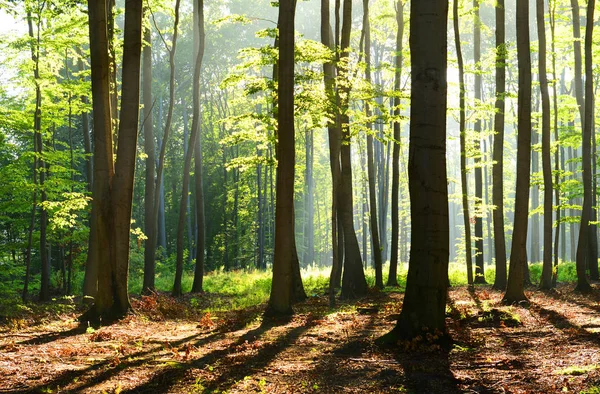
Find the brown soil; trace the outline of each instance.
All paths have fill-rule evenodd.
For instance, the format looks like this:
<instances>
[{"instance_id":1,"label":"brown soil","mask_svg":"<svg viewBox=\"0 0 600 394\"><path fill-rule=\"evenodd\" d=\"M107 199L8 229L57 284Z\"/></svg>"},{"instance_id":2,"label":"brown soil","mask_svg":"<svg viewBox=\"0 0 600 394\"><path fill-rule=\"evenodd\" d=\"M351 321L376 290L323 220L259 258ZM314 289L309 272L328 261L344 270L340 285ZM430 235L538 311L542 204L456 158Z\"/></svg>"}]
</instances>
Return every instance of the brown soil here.
<instances>
[{"instance_id":1,"label":"brown soil","mask_svg":"<svg viewBox=\"0 0 600 394\"><path fill-rule=\"evenodd\" d=\"M402 295L375 293L356 304L346 304L332 312L328 310L326 298L314 298L296 307L296 315L288 320L262 321L261 316L264 306L212 316L192 314L184 301L178 302L163 296L136 300L134 305L138 313L110 326L93 329L77 327L74 314L46 318L36 324L13 320L0 327L0 392L163 393L215 392L240 393L393 393L552 393L559 392L580 393L600 384L600 290L585 296L572 294L572 286L563 285L551 293L529 292L530 306L501 306L501 293L482 286L470 293L466 288L451 288L447 323L455 345L447 352L430 343L401 343L391 348L382 348L374 341L391 329L400 310ZM204 295L204 302L209 303L212 296Z\"/></svg>"}]
</instances>

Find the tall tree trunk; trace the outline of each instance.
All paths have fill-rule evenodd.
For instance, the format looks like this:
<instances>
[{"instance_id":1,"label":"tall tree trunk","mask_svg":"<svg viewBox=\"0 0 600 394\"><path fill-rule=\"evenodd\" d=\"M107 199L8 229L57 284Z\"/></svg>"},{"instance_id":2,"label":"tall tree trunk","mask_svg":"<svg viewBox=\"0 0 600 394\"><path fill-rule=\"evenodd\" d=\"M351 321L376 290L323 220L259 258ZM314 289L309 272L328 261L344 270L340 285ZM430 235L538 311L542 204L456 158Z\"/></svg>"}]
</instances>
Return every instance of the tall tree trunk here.
<instances>
[{"instance_id":1,"label":"tall tree trunk","mask_svg":"<svg viewBox=\"0 0 600 394\"><path fill-rule=\"evenodd\" d=\"M195 192L196 214L197 229L196 248L196 264L192 292L203 292L204 261L205 249L205 218L204 201L202 155L202 147L200 130L192 130L192 132L198 134L194 150L195 152ZM203 58L205 47L204 6L204 0L196 0L194 3L194 20L196 21L194 31L194 39L195 43L194 48L196 62L200 62L200 65L196 64L196 67L201 67L201 63ZM193 86L194 95L195 99L194 103L193 116L198 119L196 123L196 128L201 129L200 98L200 85L198 80Z\"/></svg>"},{"instance_id":2,"label":"tall tree trunk","mask_svg":"<svg viewBox=\"0 0 600 394\"><path fill-rule=\"evenodd\" d=\"M22 301L26 302L28 295L30 275L31 262L33 243L33 234L35 226L35 216L37 209L38 171L38 160L37 155L34 154L33 159L33 186L32 201L31 216L29 224L27 246L25 258L25 271L24 284L22 294ZM37 153L37 137L35 134L33 139L34 153Z\"/></svg>"},{"instance_id":3,"label":"tall tree trunk","mask_svg":"<svg viewBox=\"0 0 600 394\"><path fill-rule=\"evenodd\" d=\"M120 113L117 160L113 164L112 129L109 78L110 73L107 13L107 4L105 0L90 1L89 9L93 107L94 111L94 181L92 217L97 227L95 235L96 239L87 259L94 258L100 268L98 275L98 290L93 308L82 316L82 320L103 317L104 321L123 316L131 309L127 288L129 261L129 241L139 114L140 68L142 33L142 1L130 0L126 2L122 77L122 105Z\"/></svg>"},{"instance_id":4,"label":"tall tree trunk","mask_svg":"<svg viewBox=\"0 0 600 394\"><path fill-rule=\"evenodd\" d=\"M540 288L545 289L552 289L552 247L553 203L553 187L551 161L551 145L550 102L547 73L546 70L546 36L544 16L544 0L536 0L536 6L537 26L539 45L539 75L542 105L542 160L544 187L544 199L543 240L544 244L543 251L543 267Z\"/></svg>"},{"instance_id":5,"label":"tall tree trunk","mask_svg":"<svg viewBox=\"0 0 600 394\"><path fill-rule=\"evenodd\" d=\"M339 283L337 280L341 271L341 263L339 254L338 235L342 231L338 227L338 196L340 173L340 163L339 159L340 139L339 130L337 127L337 122L330 121L327 126L328 130L328 134L330 157L330 165L332 177L332 198L331 221L332 257L332 269L330 277L329 290L329 302L332 307L335 303L335 289ZM334 87L335 81L335 71L333 62L327 62L323 64L325 92L327 96L328 113L332 115L337 112L335 101ZM333 45L333 36L330 24L330 17L329 0L321 0L321 41L325 47L334 50Z\"/></svg>"},{"instance_id":6,"label":"tall tree trunk","mask_svg":"<svg viewBox=\"0 0 600 394\"><path fill-rule=\"evenodd\" d=\"M144 206L145 222L145 231L147 238L144 253L144 275L142 291L144 293L154 290L155 284L155 265L157 225L155 205L155 168L156 162L153 123L152 78L152 34L150 26L146 25L144 32L144 40L146 44L143 49L143 93L144 115L143 130L144 128L144 148L146 155L145 192Z\"/></svg>"},{"instance_id":7,"label":"tall tree trunk","mask_svg":"<svg viewBox=\"0 0 600 394\"><path fill-rule=\"evenodd\" d=\"M188 144L189 148L185 156L183 172L182 190L181 194L176 243L177 247L176 254L176 266L175 279L172 294L174 296L179 296L183 295L182 284L183 269L184 239L185 223L189 193L191 162L196 146L196 142L200 129L200 100L199 89L200 79L203 57L203 51L198 50L196 56L192 83L195 88L193 90L193 106L194 110L192 122L192 127ZM179 18L179 8L180 0L176 0L176 25ZM203 0L198 0L198 13L203 7ZM198 23L203 22L203 18L198 17ZM166 121L169 122L169 115ZM174 36L177 30L175 29ZM173 47L173 53L175 48Z\"/></svg>"},{"instance_id":8,"label":"tall tree trunk","mask_svg":"<svg viewBox=\"0 0 600 394\"><path fill-rule=\"evenodd\" d=\"M447 28L448 2L444 0L431 1L414 1L411 6L410 42L411 54L411 109L409 179L411 202L411 250L405 298L400 316L396 326L391 333L392 337L414 338L426 331L439 331L446 334L445 318L448 278L449 240L448 199L446 167L447 53Z\"/></svg>"},{"instance_id":9,"label":"tall tree trunk","mask_svg":"<svg viewBox=\"0 0 600 394\"><path fill-rule=\"evenodd\" d=\"M531 153L531 68L529 26L529 9L527 0L517 0L516 7L517 54L519 75L518 98L518 125L517 148L517 181L515 195L514 230L513 230L508 281L506 291L502 302L511 303L522 301L527 299L524 293L524 271L527 260L526 246L527 234L530 175Z\"/></svg>"},{"instance_id":10,"label":"tall tree trunk","mask_svg":"<svg viewBox=\"0 0 600 394\"><path fill-rule=\"evenodd\" d=\"M392 234L391 247L390 266L387 285L392 286L398 286L397 275L397 269L399 257L399 197L399 190L400 164L399 159L401 146L400 99L397 95L394 99L394 116L396 117L393 127L394 138L392 164L392 185L391 208L391 230ZM394 88L397 93L401 88L402 66L403 60L404 10L403 0L396 1L396 24L397 24L395 65ZM373 188L375 186L373 180Z\"/></svg>"},{"instance_id":11,"label":"tall tree trunk","mask_svg":"<svg viewBox=\"0 0 600 394\"><path fill-rule=\"evenodd\" d=\"M460 39L460 35L458 5L458 0L454 0L453 7L453 13L455 40L455 44L457 53L459 77L459 106L460 113L459 117L460 147L461 155L460 159L461 175L461 190L463 210L463 219L465 235L465 254L467 270L467 279L469 285L473 285L473 267L471 249L472 251L471 238L471 226L469 205L468 198L468 189L466 159L466 136L465 95L464 66Z\"/></svg>"},{"instance_id":12,"label":"tall tree trunk","mask_svg":"<svg viewBox=\"0 0 600 394\"><path fill-rule=\"evenodd\" d=\"M278 164L277 173L276 224L272 287L267 312L269 314L291 314L294 295L293 286L294 277L293 268L293 259L297 260L295 241L294 208L295 148L294 113L294 44L295 0L285 0L280 2L278 23L279 31L278 98L277 107L278 127L277 152Z\"/></svg>"},{"instance_id":13,"label":"tall tree trunk","mask_svg":"<svg viewBox=\"0 0 600 394\"><path fill-rule=\"evenodd\" d=\"M368 289L363 269L360 251L353 221L353 204L350 125L348 112L350 88L349 84L350 72L346 64L338 68L338 75L343 82L338 91L340 103L341 143L340 153L341 171L339 201L339 210L344 238L344 267L342 281L342 297L347 298L359 297L365 295ZM349 55L350 47L350 39L352 16L352 0L343 0L343 21L342 26L340 63L344 64Z\"/></svg>"},{"instance_id":14,"label":"tall tree trunk","mask_svg":"<svg viewBox=\"0 0 600 394\"><path fill-rule=\"evenodd\" d=\"M374 263L376 278L375 285L381 289L384 287L382 273L382 259L377 220L377 212L375 182L374 160L373 155L373 144L372 125L369 119L367 126L367 165L369 196L370 215L370 229L373 247L372 254ZM365 40L365 46L364 50L366 67L365 76L367 83L371 84L371 44L369 14L369 0L363 0L363 9L364 13L363 20L363 25ZM372 115L368 101L365 101L365 111L368 120ZM396 256L396 264L392 263L396 269L397 264L398 234L396 230L395 254ZM397 285L396 272L392 273L390 268L390 273L393 274L392 282L396 282L392 285ZM394 235L392 235L392 245L394 244ZM394 255L394 247L392 246L392 257ZM396 220L397 218L397 200L396 202ZM394 201L392 201L392 208L394 205ZM362 246L366 249L366 244ZM390 278L387 282L390 283Z\"/></svg>"},{"instance_id":15,"label":"tall tree trunk","mask_svg":"<svg viewBox=\"0 0 600 394\"><path fill-rule=\"evenodd\" d=\"M583 127L582 140L582 159L584 195L577 247L576 261L577 281L576 290L583 292L591 291L591 287L586 274L586 259L589 264L593 263L597 265L597 257L591 255L590 238L589 239L592 198L591 143L594 116L593 112L594 104L592 43L593 33L595 0L589 0L587 8L587 17L585 39L585 70L586 74L585 89L585 105L584 118L582 118Z\"/></svg>"},{"instance_id":16,"label":"tall tree trunk","mask_svg":"<svg viewBox=\"0 0 600 394\"><path fill-rule=\"evenodd\" d=\"M50 297L50 263L48 259L46 236L47 220L47 211L42 205L46 200L46 192L44 186L47 171L43 155L43 146L44 144L41 129L41 112L42 96L41 87L39 83L40 75L39 69L41 34L41 27L42 19L41 14L45 3L41 3L36 11L37 19L36 29L34 33L32 10L27 10L28 33L32 41L31 48L31 57L34 65L33 68L35 91L34 128L33 127L35 141L34 148L34 154L37 159L39 172L40 204L40 246L41 268L40 290L39 297L40 301L48 301Z\"/></svg>"},{"instance_id":17,"label":"tall tree trunk","mask_svg":"<svg viewBox=\"0 0 600 394\"><path fill-rule=\"evenodd\" d=\"M558 96L557 87L558 79L557 77L555 40L556 14L556 0L549 1L550 15L551 39L552 65L552 73L554 80L552 84L553 90L553 105L554 109L553 116L554 140L557 145L554 157L555 163L554 167L555 171L554 183L555 189L556 219L557 226L556 226L554 242L554 257L552 275L552 287L556 286L558 273L559 257L559 244L561 231L563 232L562 251L561 257L565 259L565 225L561 221L561 203L559 183L560 181L560 169L564 169L564 164L561 166L559 154L563 151L562 157L564 162L564 149L559 145L558 116Z\"/></svg>"},{"instance_id":18,"label":"tall tree trunk","mask_svg":"<svg viewBox=\"0 0 600 394\"><path fill-rule=\"evenodd\" d=\"M475 243L475 257L476 263L474 283L482 284L486 283L484 272L484 253L483 230L483 220L484 214L483 209L483 180L481 150L481 133L482 125L481 116L476 116L474 127L475 141L475 150L477 154L474 161L475 165L474 175L475 177L475 198L474 215L475 223L474 227ZM474 44L475 82L474 91L475 105L479 106L482 100L482 84L481 67L480 63L481 59L481 24L479 8L479 4L480 0L473 0L474 16Z\"/></svg>"},{"instance_id":19,"label":"tall tree trunk","mask_svg":"<svg viewBox=\"0 0 600 394\"><path fill-rule=\"evenodd\" d=\"M306 204L305 208L306 214L305 248L304 263L305 266L314 264L315 260L314 253L315 253L314 246L314 212L314 195L315 191L314 184L314 172L313 168L314 164L314 152L313 131L307 131L306 136L306 145L305 149L306 153L306 169L305 173L306 191L305 199Z\"/></svg>"}]
</instances>

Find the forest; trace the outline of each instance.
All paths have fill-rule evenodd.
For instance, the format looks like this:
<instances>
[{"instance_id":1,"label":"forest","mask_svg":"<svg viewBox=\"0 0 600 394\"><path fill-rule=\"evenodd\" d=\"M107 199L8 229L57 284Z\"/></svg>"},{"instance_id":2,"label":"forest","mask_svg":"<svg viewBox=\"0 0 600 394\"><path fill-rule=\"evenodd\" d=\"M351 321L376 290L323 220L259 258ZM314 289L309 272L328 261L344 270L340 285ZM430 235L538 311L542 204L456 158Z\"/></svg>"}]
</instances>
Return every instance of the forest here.
<instances>
[{"instance_id":1,"label":"forest","mask_svg":"<svg viewBox=\"0 0 600 394\"><path fill-rule=\"evenodd\" d=\"M0 392L21 393L342 393L600 393L600 286L598 216L600 165L595 98L600 95L600 5L593 0L88 0L0 0Z\"/></svg>"}]
</instances>

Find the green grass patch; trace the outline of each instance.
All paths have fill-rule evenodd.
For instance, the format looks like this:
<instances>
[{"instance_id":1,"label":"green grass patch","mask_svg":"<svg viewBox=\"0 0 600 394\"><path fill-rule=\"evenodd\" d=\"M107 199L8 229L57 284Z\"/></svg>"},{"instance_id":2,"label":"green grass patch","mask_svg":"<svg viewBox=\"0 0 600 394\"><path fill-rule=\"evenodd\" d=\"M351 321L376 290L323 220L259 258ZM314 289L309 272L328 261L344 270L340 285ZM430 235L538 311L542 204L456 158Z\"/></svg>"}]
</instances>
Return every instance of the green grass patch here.
<instances>
[{"instance_id":1,"label":"green grass patch","mask_svg":"<svg viewBox=\"0 0 600 394\"><path fill-rule=\"evenodd\" d=\"M591 365L577 366L572 366L562 369L553 371L555 374L562 375L567 375L576 376L581 375L600 369L600 365L596 364L589 364Z\"/></svg>"}]
</instances>

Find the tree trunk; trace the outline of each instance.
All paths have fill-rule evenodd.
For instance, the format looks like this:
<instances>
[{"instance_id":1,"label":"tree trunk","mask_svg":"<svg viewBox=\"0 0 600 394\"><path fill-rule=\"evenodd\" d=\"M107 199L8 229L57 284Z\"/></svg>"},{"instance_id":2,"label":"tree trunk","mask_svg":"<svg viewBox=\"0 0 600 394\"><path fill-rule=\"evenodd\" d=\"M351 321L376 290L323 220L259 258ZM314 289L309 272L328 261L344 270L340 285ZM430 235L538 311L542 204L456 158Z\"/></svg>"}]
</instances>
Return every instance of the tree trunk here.
<instances>
[{"instance_id":1,"label":"tree trunk","mask_svg":"<svg viewBox=\"0 0 600 394\"><path fill-rule=\"evenodd\" d=\"M153 123L152 78L152 38L151 29L148 24L144 31L144 39L146 43L143 49L143 93L144 115L143 130L144 128L144 148L146 155L145 192L144 206L145 222L145 231L147 238L144 253L144 275L142 293L147 293L154 290L155 282L156 233L157 233L155 202L155 167L156 163L154 137Z\"/></svg>"},{"instance_id":2,"label":"tree trunk","mask_svg":"<svg viewBox=\"0 0 600 394\"><path fill-rule=\"evenodd\" d=\"M584 118L582 118L583 127L582 140L582 155L583 183L584 193L576 258L577 283L576 290L586 292L591 290L591 286L588 280L586 272L586 261L591 264L593 261L597 266L597 257L591 255L590 241L589 237L592 200L591 141L594 118L593 109L594 92L593 87L593 69L592 46L594 15L595 0L589 0L587 8L587 17L585 39L585 69L586 73L585 90L585 105Z\"/></svg>"},{"instance_id":3,"label":"tree trunk","mask_svg":"<svg viewBox=\"0 0 600 394\"><path fill-rule=\"evenodd\" d=\"M275 249L274 254L272 288L266 314L293 314L292 306L293 300L293 260L296 254L294 216L295 141L294 118L294 42L295 0L284 0L279 3L279 17L278 21L279 31L278 98L277 108L278 124L277 154L278 162L277 181Z\"/></svg>"},{"instance_id":4,"label":"tree trunk","mask_svg":"<svg viewBox=\"0 0 600 394\"><path fill-rule=\"evenodd\" d=\"M546 36L544 18L544 0L536 0L536 7L537 25L539 45L539 75L542 105L542 160L544 187L544 204L543 233L543 267L540 288L545 289L549 289L553 287L552 282L552 252L553 198L552 194L553 190L552 172L551 165L551 145L550 102L547 73L546 72Z\"/></svg>"},{"instance_id":5,"label":"tree trunk","mask_svg":"<svg viewBox=\"0 0 600 394\"><path fill-rule=\"evenodd\" d=\"M475 198L474 215L475 223L474 227L475 245L475 257L476 263L474 283L482 284L486 283L484 272L484 253L483 230L483 181L481 151L481 130L482 128L480 115L476 117L474 126L475 142L475 150L477 153L474 160L475 164L474 177L475 175ZM475 82L474 90L475 106L480 105L482 98L482 84L481 67L480 63L481 59L481 24L479 8L479 0L473 0L474 18L474 44Z\"/></svg>"},{"instance_id":6,"label":"tree trunk","mask_svg":"<svg viewBox=\"0 0 600 394\"><path fill-rule=\"evenodd\" d=\"M448 280L449 239L448 198L446 167L447 51L447 29L448 1L414 1L411 6L410 42L411 54L411 111L409 177L409 186L411 201L411 249L406 291L401 314L391 336L395 338L413 338L428 331L446 333L445 314Z\"/></svg>"},{"instance_id":7,"label":"tree trunk","mask_svg":"<svg viewBox=\"0 0 600 394\"><path fill-rule=\"evenodd\" d=\"M467 270L467 279L469 285L473 285L473 267L471 249L472 251L471 238L471 226L468 196L468 189L466 159L466 135L465 96L464 67L460 38L458 4L458 0L454 0L453 7L453 13L455 40L458 61L459 81L459 101L460 113L459 117L460 147L461 155L460 159L461 173L461 182L463 213L463 219L465 235L465 254Z\"/></svg>"},{"instance_id":8,"label":"tree trunk","mask_svg":"<svg viewBox=\"0 0 600 394\"><path fill-rule=\"evenodd\" d=\"M527 0L517 0L516 7L517 54L519 75L518 106L517 166L517 181L515 195L514 227L512 239L510 265L507 288L503 300L506 304L527 300L524 291L524 267L527 263L527 256L526 249L531 157L531 70L529 27L529 9Z\"/></svg>"},{"instance_id":9,"label":"tree trunk","mask_svg":"<svg viewBox=\"0 0 600 394\"><path fill-rule=\"evenodd\" d=\"M382 264L382 259L377 220L377 212L375 182L375 173L374 169L372 125L369 119L366 126L367 128L367 165L369 196L370 215L370 229L372 241L372 253L376 277L375 285L379 288L383 289ZM363 0L363 25L365 40L365 46L364 50L366 67L365 76L367 83L371 84L371 44L369 14L369 0ZM395 246L396 264L391 263L394 267L394 273L390 267L390 275L394 275L392 279L388 278L388 283L395 282L391 285L397 285L396 273L397 259L398 235L396 230L396 241ZM368 120L372 115L368 101L365 101L365 111ZM392 235L392 245L394 245L394 235ZM397 200L396 202L396 220L397 218ZM392 256L394 256L394 250L392 246ZM394 201L392 201L392 208L394 205ZM366 244L362 246L366 249Z\"/></svg>"},{"instance_id":10,"label":"tree trunk","mask_svg":"<svg viewBox=\"0 0 600 394\"><path fill-rule=\"evenodd\" d=\"M399 257L399 188L400 164L399 159L401 146L400 99L397 95L394 99L394 116L396 117L393 127L394 138L392 164L392 185L391 208L391 230L392 234L391 247L390 266L387 285L392 286L398 286L397 275L397 269ZM402 68L403 58L404 12L403 0L398 0L396 4L396 21L397 25L395 65L395 77L394 88L396 92L400 92L401 86ZM373 180L373 188L375 187Z\"/></svg>"},{"instance_id":11,"label":"tree trunk","mask_svg":"<svg viewBox=\"0 0 600 394\"><path fill-rule=\"evenodd\" d=\"M340 66L337 71L341 80L349 83L343 83L338 89L340 105L341 134L342 138L340 152L341 171L339 201L339 210L344 238L344 266L342 281L342 297L347 298L359 297L365 295L368 289L363 269L360 251L353 221L353 204L350 125L348 113L350 88L349 84L350 72L347 66ZM352 0L343 0L343 15L340 62L343 64L345 60L349 56L352 15Z\"/></svg>"},{"instance_id":12,"label":"tree trunk","mask_svg":"<svg viewBox=\"0 0 600 394\"><path fill-rule=\"evenodd\" d=\"M196 146L196 142L200 129L200 102L199 87L193 88L193 106L194 110L192 122L192 127L188 144L189 148L185 157L183 172L182 190L180 204L177 232L176 244L177 248L176 253L176 266L175 279L172 294L174 296L181 296L183 293L182 287L183 265L185 220L189 198L190 172L192 159ZM200 84L200 78L203 56L203 51L198 50L195 61L192 86L196 86ZM176 6L175 10L176 16L176 20L175 25L177 25L179 17L179 8L180 0L176 0ZM196 0L199 2L197 6L199 13L203 6L203 0ZM198 17L198 24L204 21ZM175 41L176 29L175 27L174 36L174 43ZM170 123L169 115L166 122ZM174 53L175 46L172 50Z\"/></svg>"},{"instance_id":13,"label":"tree trunk","mask_svg":"<svg viewBox=\"0 0 600 394\"><path fill-rule=\"evenodd\" d=\"M563 151L562 156L564 161L564 152L563 148L559 146L558 100L557 83L556 52L555 48L556 6L556 1L550 1L550 8L551 45L552 57L552 75L554 76L553 87L553 104L554 110L553 115L554 140L557 145L554 157L555 163L555 176L554 180L555 190L556 218L556 226L554 242L554 257L552 275L552 287L556 286L558 273L559 257L559 244L561 231L563 232L562 251L561 257L565 259L565 225L561 221L561 200L559 184L560 180L560 169L564 169L564 163L561 166L560 158L561 150Z\"/></svg>"},{"instance_id":14,"label":"tree trunk","mask_svg":"<svg viewBox=\"0 0 600 394\"><path fill-rule=\"evenodd\" d=\"M113 164L112 123L109 78L110 73L107 13L107 2L103 0L90 2L89 9L93 107L94 111L94 183L92 211L92 226L96 226L95 239L88 254L88 264L94 260L99 267L98 276L98 290L93 308L82 316L81 320L101 318L105 321L124 316L131 308L127 289L129 258L129 239L139 114L142 2L130 0L126 3L124 36L122 98L117 161Z\"/></svg>"},{"instance_id":15,"label":"tree trunk","mask_svg":"<svg viewBox=\"0 0 600 394\"><path fill-rule=\"evenodd\" d=\"M192 292L203 292L203 286L204 265L205 245L205 218L204 201L202 157L202 148L200 130L192 130L192 133L198 134L194 148L195 154L195 192L196 214L197 229L196 250L196 264ZM196 22L194 30L194 37L198 44L194 46L196 55L196 62L200 62L200 65L196 64L196 67L200 68L202 59L204 54L205 44L204 11L203 5L205 0L197 0L194 4L194 18ZM200 120L200 85L198 80L193 86L193 95L196 99L194 101L193 116L198 119L196 123L196 128L201 129Z\"/></svg>"},{"instance_id":16,"label":"tree trunk","mask_svg":"<svg viewBox=\"0 0 600 394\"><path fill-rule=\"evenodd\" d=\"M336 122L329 121L327 126L330 156L330 165L332 177L332 198L331 221L332 259L332 269L330 277L329 290L329 298L330 306L333 307L335 303L335 289L339 282L336 280L341 272L341 265L338 244L338 233L342 233L338 226L338 194L340 174L339 147L340 137ZM327 111L331 116L336 112L334 88L335 80L335 72L333 62L323 63L325 92L327 96ZM329 0L321 0L321 41L325 47L333 50L333 39L330 24L330 19Z\"/></svg>"}]
</instances>

